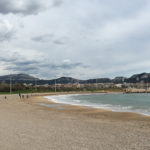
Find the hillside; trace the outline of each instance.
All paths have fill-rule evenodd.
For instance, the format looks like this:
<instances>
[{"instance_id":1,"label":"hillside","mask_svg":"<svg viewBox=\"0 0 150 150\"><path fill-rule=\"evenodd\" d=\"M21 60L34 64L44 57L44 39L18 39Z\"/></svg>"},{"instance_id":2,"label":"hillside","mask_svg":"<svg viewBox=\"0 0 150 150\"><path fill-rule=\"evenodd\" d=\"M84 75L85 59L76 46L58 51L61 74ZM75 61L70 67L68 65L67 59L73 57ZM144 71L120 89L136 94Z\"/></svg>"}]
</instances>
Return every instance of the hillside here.
<instances>
[{"instance_id":1,"label":"hillside","mask_svg":"<svg viewBox=\"0 0 150 150\"><path fill-rule=\"evenodd\" d=\"M41 80L39 79L34 77L27 74L22 74L24 73L20 74L14 74L8 75L0 76L0 81L5 81L10 80L10 76L12 80L15 81L28 81Z\"/></svg>"},{"instance_id":2,"label":"hillside","mask_svg":"<svg viewBox=\"0 0 150 150\"><path fill-rule=\"evenodd\" d=\"M68 77L63 77L56 79L56 83L59 84L77 83L85 84L92 83L115 83L115 84L127 82L125 83L138 83L142 82L147 83L149 82L150 84L150 73L142 73L140 74L136 74L128 78L124 77L117 77L113 79L107 78L101 78L85 80L79 80L74 78ZM23 73L21 74L11 74L11 76L12 82L25 83L30 83L35 84L35 83L40 85L45 84L55 84L55 79L49 80L44 80L31 76L27 74L23 74ZM4 81L8 83L10 80L10 75L6 75L4 76L0 76L0 82Z\"/></svg>"}]
</instances>

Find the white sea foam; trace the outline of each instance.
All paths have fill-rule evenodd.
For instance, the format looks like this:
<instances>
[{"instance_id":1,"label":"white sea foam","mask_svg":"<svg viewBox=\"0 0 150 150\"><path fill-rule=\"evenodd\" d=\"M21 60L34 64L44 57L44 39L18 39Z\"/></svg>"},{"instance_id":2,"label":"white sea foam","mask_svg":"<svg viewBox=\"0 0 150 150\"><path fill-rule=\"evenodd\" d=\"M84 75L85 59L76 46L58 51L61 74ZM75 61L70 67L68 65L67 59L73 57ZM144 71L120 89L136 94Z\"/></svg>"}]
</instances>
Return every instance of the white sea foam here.
<instances>
[{"instance_id":1,"label":"white sea foam","mask_svg":"<svg viewBox=\"0 0 150 150\"><path fill-rule=\"evenodd\" d=\"M56 103L62 103L71 105L84 106L95 108L98 108L109 109L113 111L122 112L133 112L141 114L150 116L150 109L147 110L147 109L136 108L135 106L125 106L119 105L107 104L103 104L99 102L100 103L95 103L91 100L92 101L87 101L82 99L82 100L77 97L82 95L78 94L71 94L69 95L64 95L50 96L46 96L47 99ZM84 94L87 95L92 95L90 94Z\"/></svg>"}]
</instances>

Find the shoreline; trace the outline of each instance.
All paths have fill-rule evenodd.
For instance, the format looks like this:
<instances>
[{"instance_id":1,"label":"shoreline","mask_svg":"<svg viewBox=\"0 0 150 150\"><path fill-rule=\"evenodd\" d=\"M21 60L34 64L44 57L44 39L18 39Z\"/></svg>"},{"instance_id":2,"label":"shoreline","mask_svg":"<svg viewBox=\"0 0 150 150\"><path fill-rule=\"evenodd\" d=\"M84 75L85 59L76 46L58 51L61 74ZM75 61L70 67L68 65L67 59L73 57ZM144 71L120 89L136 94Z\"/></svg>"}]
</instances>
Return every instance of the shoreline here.
<instances>
[{"instance_id":1,"label":"shoreline","mask_svg":"<svg viewBox=\"0 0 150 150\"><path fill-rule=\"evenodd\" d=\"M51 100L45 97L48 95L45 96L39 96L41 97L35 96L35 98L42 99L35 102L38 106L39 105L42 107L52 108L54 106L47 106L50 104L55 104L54 107L54 109L59 109L55 107L57 106L55 105L62 105L62 112L70 112L70 114L72 110L75 111L78 111L79 109L79 113L82 112L82 114L89 114L89 116L94 116L96 114L97 117L95 118L100 118L105 116L106 118L104 119L109 119L126 120L150 120L150 116L141 113L131 112L126 112L114 111L110 109L100 108L95 108L81 105L77 105L62 103L57 103L52 100ZM59 93L58 93L56 94L49 95L47 96L67 95L71 93ZM94 94L92 93L81 93L84 94ZM80 93L72 93L70 94L82 94ZM77 115L78 112L76 112Z\"/></svg>"},{"instance_id":2,"label":"shoreline","mask_svg":"<svg viewBox=\"0 0 150 150\"><path fill-rule=\"evenodd\" d=\"M79 92L74 91L72 92L58 92L54 93L56 92L46 93L39 93L23 94L24 95L30 95L32 97L43 96L44 100L45 99L47 100L43 102L46 104L52 103L55 104L59 104L56 102L54 102L54 101L44 97L48 96L53 96L68 95L72 95L76 94L78 95L97 94L116 94L120 93L124 94L128 94L129 93L118 92L114 92L106 91L108 92L96 91L97 92L93 91L95 92L83 91L85 92L81 91ZM142 113L135 112L125 111L118 111L107 108L96 108L88 106L81 105L77 105L64 103L59 103L60 104L66 105L67 107L71 106L69 107L73 106L74 107L86 108L99 110L106 111L112 113L117 113L126 114L130 115L129 114L137 116L137 115L150 118L150 115L149 115ZM11 94L14 95L18 95L16 94ZM10 95L5 95L8 96L12 96ZM47 105L43 106L46 107L46 106ZM4 94L3 96L5 96Z\"/></svg>"},{"instance_id":3,"label":"shoreline","mask_svg":"<svg viewBox=\"0 0 150 150\"><path fill-rule=\"evenodd\" d=\"M79 104L67 103L63 102L65 103L61 102L57 102L51 98L51 95L49 99L47 96L43 97L47 99L47 101L50 101L57 104L69 105L70 106L85 107L95 109L99 109L111 112L124 113L133 113L138 115L142 115L148 117L150 117L150 114L146 114L141 112L127 111L129 110L126 111L116 110L112 108L111 110L111 108L99 107L100 108L96 107L87 105ZM93 94L98 94L96 93L89 93L87 94L83 93L85 94L78 93L74 94L58 94L53 96L69 95L76 95L76 94L79 95L83 95L86 94L84 95ZM113 94L111 93L101 93L104 94ZM116 93L112 93L114 94L118 94L118 92L114 92ZM101 94L100 92L99 94Z\"/></svg>"}]
</instances>

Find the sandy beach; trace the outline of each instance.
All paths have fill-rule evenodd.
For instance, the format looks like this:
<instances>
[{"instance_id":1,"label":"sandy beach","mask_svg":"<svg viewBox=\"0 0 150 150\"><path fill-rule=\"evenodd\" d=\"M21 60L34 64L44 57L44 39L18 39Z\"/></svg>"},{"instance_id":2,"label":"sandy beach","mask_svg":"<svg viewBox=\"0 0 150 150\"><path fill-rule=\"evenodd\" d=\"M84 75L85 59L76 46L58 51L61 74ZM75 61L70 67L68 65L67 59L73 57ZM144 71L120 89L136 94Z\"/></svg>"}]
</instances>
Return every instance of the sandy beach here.
<instances>
[{"instance_id":1,"label":"sandy beach","mask_svg":"<svg viewBox=\"0 0 150 150\"><path fill-rule=\"evenodd\" d=\"M7 96L7 99L4 99L4 95L0 95L0 149L3 150L65 150L150 150L150 117L145 116L133 113L122 113L109 111L101 109L94 109L85 107L73 106L59 104L55 104L46 100L43 95L39 94L24 100L20 99L18 95ZM49 104L49 107L42 106L41 104Z\"/></svg>"}]
</instances>

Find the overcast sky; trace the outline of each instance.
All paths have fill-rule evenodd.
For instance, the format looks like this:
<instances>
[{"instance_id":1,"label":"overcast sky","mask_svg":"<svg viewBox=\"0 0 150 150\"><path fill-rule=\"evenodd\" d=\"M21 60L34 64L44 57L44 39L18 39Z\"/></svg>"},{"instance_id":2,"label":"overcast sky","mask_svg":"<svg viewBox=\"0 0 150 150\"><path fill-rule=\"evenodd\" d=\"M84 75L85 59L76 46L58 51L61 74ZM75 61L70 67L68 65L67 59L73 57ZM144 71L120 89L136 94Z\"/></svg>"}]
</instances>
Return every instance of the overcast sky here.
<instances>
[{"instance_id":1,"label":"overcast sky","mask_svg":"<svg viewBox=\"0 0 150 150\"><path fill-rule=\"evenodd\" d=\"M144 72L150 72L150 0L0 0L0 75L12 73L27 73L35 76L41 78L49 79L62 76L69 76L81 79L85 79L99 77L108 77L112 78L116 76L131 76L132 74Z\"/></svg>"}]
</instances>

